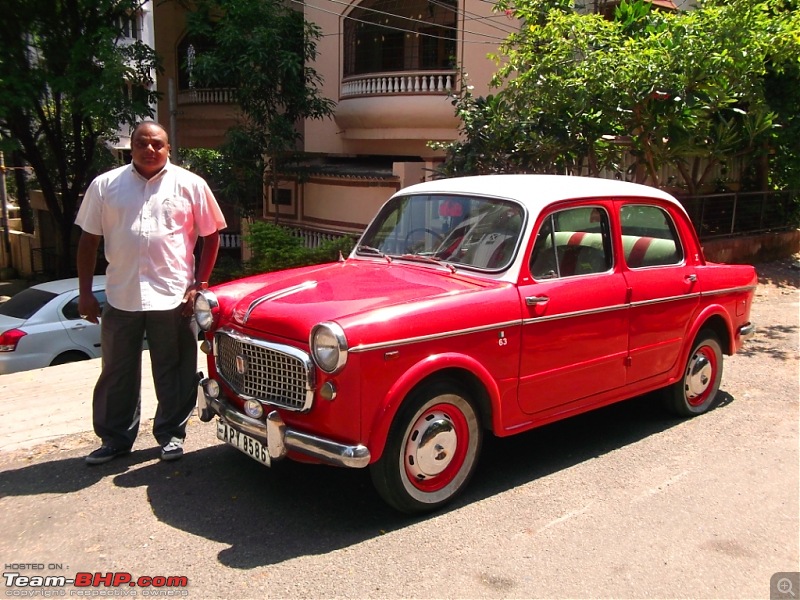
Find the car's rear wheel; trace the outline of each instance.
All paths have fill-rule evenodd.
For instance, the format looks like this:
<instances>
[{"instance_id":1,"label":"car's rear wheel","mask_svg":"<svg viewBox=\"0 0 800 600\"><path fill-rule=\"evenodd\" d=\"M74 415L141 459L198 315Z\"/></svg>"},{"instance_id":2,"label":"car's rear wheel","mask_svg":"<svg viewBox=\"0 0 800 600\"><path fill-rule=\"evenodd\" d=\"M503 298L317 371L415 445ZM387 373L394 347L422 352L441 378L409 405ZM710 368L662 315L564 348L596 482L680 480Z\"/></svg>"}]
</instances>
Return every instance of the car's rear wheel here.
<instances>
[{"instance_id":1,"label":"car's rear wheel","mask_svg":"<svg viewBox=\"0 0 800 600\"><path fill-rule=\"evenodd\" d=\"M475 468L482 443L482 431L477 412L467 393L454 382L445 380L432 383L412 394L398 412L391 427L383 455L370 468L372 479L377 490L387 503L404 513L418 513L437 509L450 501L465 487Z\"/></svg>"},{"instance_id":2,"label":"car's rear wheel","mask_svg":"<svg viewBox=\"0 0 800 600\"><path fill-rule=\"evenodd\" d=\"M90 357L84 353L79 351L67 351L57 356L51 361L50 366L65 364L79 361L88 360Z\"/></svg>"},{"instance_id":3,"label":"car's rear wheel","mask_svg":"<svg viewBox=\"0 0 800 600\"><path fill-rule=\"evenodd\" d=\"M672 411L680 416L689 417L705 413L711 406L717 394L721 380L723 367L723 356L720 343L716 335L712 331L704 330L698 334L687 361L682 378L667 390L667 400L668 406Z\"/></svg>"}]
</instances>

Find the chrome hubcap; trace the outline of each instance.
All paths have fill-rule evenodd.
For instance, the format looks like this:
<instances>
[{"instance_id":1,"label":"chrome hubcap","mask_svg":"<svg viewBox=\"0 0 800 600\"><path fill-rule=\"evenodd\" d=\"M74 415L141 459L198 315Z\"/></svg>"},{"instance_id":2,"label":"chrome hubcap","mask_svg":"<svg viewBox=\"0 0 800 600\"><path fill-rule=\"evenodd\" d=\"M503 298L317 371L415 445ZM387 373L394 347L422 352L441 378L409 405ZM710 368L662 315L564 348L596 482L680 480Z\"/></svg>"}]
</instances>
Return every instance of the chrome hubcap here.
<instances>
[{"instance_id":1,"label":"chrome hubcap","mask_svg":"<svg viewBox=\"0 0 800 600\"><path fill-rule=\"evenodd\" d=\"M702 354L696 354L693 358L688 367L685 382L685 386L687 399L693 399L699 397L707 390L712 378L713 372L713 366L707 357Z\"/></svg>"},{"instance_id":2,"label":"chrome hubcap","mask_svg":"<svg viewBox=\"0 0 800 600\"><path fill-rule=\"evenodd\" d=\"M406 446L406 466L410 476L419 480L423 480L440 474L448 467L455 453L457 445L457 437L453 423L446 414L438 411L422 416L413 426Z\"/></svg>"}]
</instances>

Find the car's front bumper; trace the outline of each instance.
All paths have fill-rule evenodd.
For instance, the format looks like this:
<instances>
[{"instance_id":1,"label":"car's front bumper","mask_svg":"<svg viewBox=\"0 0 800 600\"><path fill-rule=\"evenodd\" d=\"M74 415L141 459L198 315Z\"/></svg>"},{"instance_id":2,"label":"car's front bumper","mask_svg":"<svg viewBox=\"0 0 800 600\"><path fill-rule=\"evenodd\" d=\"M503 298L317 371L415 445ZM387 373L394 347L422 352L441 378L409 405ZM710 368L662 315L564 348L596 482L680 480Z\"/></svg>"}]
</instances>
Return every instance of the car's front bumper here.
<instances>
[{"instance_id":1,"label":"car's front bumper","mask_svg":"<svg viewBox=\"0 0 800 600\"><path fill-rule=\"evenodd\" d=\"M331 465L355 468L364 468L370 463L370 453L366 446L341 444L332 440L309 434L287 427L277 411L273 410L266 415L266 422L245 415L235 409L223 398L214 398L205 393L205 379L200 379L197 398L198 414L201 421L208 422L216 415L230 427L265 444L271 459L276 460L282 458L291 450Z\"/></svg>"}]
</instances>

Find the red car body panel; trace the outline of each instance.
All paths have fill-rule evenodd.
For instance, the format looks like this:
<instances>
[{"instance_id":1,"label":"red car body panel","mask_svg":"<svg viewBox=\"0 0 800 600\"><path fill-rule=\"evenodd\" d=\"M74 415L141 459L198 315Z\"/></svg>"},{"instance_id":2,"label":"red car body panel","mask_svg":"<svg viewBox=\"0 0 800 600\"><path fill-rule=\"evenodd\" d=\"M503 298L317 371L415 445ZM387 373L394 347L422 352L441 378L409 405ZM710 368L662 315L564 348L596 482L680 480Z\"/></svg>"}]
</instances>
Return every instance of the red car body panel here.
<instances>
[{"instance_id":1,"label":"red car body panel","mask_svg":"<svg viewBox=\"0 0 800 600\"><path fill-rule=\"evenodd\" d=\"M579 178L553 178L545 176L502 176L433 182L397 192L398 202L435 198L504 199L496 213L520 228L514 254L496 268L497 248L513 235L504 231L453 251L460 242L436 233L459 211L435 213L436 203L415 213L427 219L415 235L446 238L447 254L465 262L471 256L495 256L482 265L435 263L437 253L385 256L380 248L362 246L341 262L255 276L211 288L219 304L208 339L231 330L266 343L290 346L313 357L309 335L318 323L334 323L346 337L346 364L333 374L313 366L314 399L309 410L292 410L263 401L288 427L342 445L367 447L370 464L381 459L398 412L414 391L443 376L462 382L477 406L482 426L502 437L670 385L684 378L694 341L701 331L713 331L727 355L738 351L749 328L749 313L757 280L753 266L707 264L689 218L677 202L663 192L616 182L575 183ZM606 263L573 262L568 271L555 232L545 235L547 227L558 227L565 246L601 254ZM208 356L209 377L219 379L225 400L242 412L245 401L218 372L218 356ZM648 233L651 220L675 236L666 259L658 255L668 243ZM393 223L366 232L364 239L382 240L400 226ZM567 232L569 219L586 214L590 229ZM548 255L545 244L551 243L557 273L549 271L537 262ZM290 449L290 458L327 462L324 458ZM528 182L543 186L542 197L528 200ZM323 399L320 389L336 390L335 399ZM563 180L576 185L575 191L559 189ZM395 248L404 238L401 232L393 242ZM497 182L510 183L508 194Z\"/></svg>"}]
</instances>

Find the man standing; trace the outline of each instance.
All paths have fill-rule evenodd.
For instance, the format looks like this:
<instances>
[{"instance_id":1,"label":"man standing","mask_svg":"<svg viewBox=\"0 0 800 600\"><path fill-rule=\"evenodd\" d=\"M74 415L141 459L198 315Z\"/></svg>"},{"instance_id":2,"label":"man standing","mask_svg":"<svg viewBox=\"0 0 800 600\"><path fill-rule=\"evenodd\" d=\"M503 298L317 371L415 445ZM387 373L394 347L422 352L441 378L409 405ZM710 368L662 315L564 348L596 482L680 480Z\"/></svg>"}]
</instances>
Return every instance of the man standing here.
<instances>
[{"instance_id":1,"label":"man standing","mask_svg":"<svg viewBox=\"0 0 800 600\"><path fill-rule=\"evenodd\" d=\"M161 449L161 460L175 460L182 456L187 422L196 401L197 338L191 327L194 294L207 286L219 248L219 231L227 224L209 187L202 178L170 163L167 131L156 122L146 121L136 126L131 137L132 163L98 176L88 187L75 222L83 230L78 244L77 263L80 286L79 311L89 322L98 323L100 307L91 289L97 254L102 239L107 261L107 303L103 311L101 328L102 368L93 395L93 425L102 445L84 459L90 465L102 464L130 451L138 433L140 418L141 359L143 340L146 335L158 405L152 431ZM203 240L199 264L195 270L194 249L199 237Z\"/></svg>"}]
</instances>

